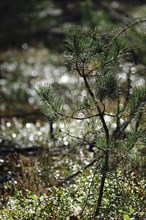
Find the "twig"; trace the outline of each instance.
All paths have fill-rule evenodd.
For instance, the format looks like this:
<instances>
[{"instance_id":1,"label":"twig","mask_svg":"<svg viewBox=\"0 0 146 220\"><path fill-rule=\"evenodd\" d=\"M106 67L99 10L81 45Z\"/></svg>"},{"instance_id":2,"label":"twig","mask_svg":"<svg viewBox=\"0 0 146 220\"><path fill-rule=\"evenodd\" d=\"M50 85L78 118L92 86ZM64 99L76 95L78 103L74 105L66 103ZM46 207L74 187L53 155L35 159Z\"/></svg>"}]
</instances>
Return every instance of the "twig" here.
<instances>
[{"instance_id":1,"label":"twig","mask_svg":"<svg viewBox=\"0 0 146 220\"><path fill-rule=\"evenodd\" d=\"M101 156L95 158L88 164L74 173L71 175L63 179L62 179L58 181L62 184L67 181L70 180L80 174L85 170L94 164L96 161L101 160L103 155L99 155Z\"/></svg>"},{"instance_id":2,"label":"twig","mask_svg":"<svg viewBox=\"0 0 146 220\"><path fill-rule=\"evenodd\" d=\"M77 136L75 136L68 133L70 132L62 132L64 133L68 136L82 141L87 143L87 144L91 145L91 142L87 140L84 138L84 139ZM98 146L96 146L97 148L103 152L104 152L106 151L102 148ZM95 145L95 142L92 142L92 145Z\"/></svg>"},{"instance_id":3,"label":"twig","mask_svg":"<svg viewBox=\"0 0 146 220\"><path fill-rule=\"evenodd\" d=\"M130 22L123 28L122 29L115 37L114 39L115 41L118 37L119 39L119 36L123 34L125 31L133 26L134 26L140 23L146 22L146 21L145 17L144 19L138 18L136 18L131 21L135 20L136 20L136 21L132 23Z\"/></svg>"}]
</instances>

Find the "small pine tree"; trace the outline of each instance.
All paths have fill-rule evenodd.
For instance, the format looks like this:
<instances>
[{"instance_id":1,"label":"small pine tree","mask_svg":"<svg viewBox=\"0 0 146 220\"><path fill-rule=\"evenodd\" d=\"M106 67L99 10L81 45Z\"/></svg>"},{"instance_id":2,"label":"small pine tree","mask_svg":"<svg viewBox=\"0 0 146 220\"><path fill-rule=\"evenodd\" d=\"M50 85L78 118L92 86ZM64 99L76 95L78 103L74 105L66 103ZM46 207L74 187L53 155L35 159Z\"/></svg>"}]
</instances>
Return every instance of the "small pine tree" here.
<instances>
[{"instance_id":1,"label":"small pine tree","mask_svg":"<svg viewBox=\"0 0 146 220\"><path fill-rule=\"evenodd\" d=\"M83 31L82 26L74 25L68 29L65 42L68 56L68 64L73 72L78 76L78 87L80 91L80 97L75 97L74 107L68 111L66 108L65 101L53 93L53 88L48 84L40 85L36 90L39 97L41 107L43 112L54 120L58 119L63 121L67 119L74 120L78 120L82 121L85 127L81 127L83 140L88 142L90 147L94 150L95 155L102 152L102 167L100 168L101 176L99 193L94 214L95 219L100 214L101 210L106 178L113 170L118 168L119 164L124 160L125 155L129 153L136 146L138 142L144 143L146 130L144 123L144 116L146 100L146 86L134 87L131 84L130 71L128 72L125 84L123 85L119 74L120 70L119 65L129 56L131 48L131 42L129 42L128 30L130 36L130 29L137 25L146 21L141 19L133 21L119 31L106 34L100 34L96 31L89 33ZM76 141L80 140L78 134L76 137ZM88 129L85 128L88 121ZM64 135L70 135L70 131Z\"/></svg>"}]
</instances>

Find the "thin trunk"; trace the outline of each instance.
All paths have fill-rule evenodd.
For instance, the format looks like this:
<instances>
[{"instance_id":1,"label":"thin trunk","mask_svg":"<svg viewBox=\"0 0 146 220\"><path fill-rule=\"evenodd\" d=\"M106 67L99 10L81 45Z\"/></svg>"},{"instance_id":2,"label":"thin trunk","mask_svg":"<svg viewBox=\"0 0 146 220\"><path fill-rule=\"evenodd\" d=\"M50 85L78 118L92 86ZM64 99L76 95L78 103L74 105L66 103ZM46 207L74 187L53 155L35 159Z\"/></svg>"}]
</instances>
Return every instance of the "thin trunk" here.
<instances>
[{"instance_id":1,"label":"thin trunk","mask_svg":"<svg viewBox=\"0 0 146 220\"><path fill-rule=\"evenodd\" d=\"M94 216L95 220L96 218L99 214L102 203L104 188L106 177L108 170L109 153L108 148L105 152L105 162L103 166L103 171L101 179L99 194L99 195L98 199L97 204L96 210ZM109 131L104 118L104 109L103 112L102 112L94 95L94 94L91 89L85 76L83 78L87 89L94 102L96 107L101 121L103 126L104 132L105 130L105 135L107 147L108 147L110 138Z\"/></svg>"},{"instance_id":2,"label":"thin trunk","mask_svg":"<svg viewBox=\"0 0 146 220\"><path fill-rule=\"evenodd\" d=\"M104 188L106 177L108 170L108 163L109 157L108 150L106 153L104 166L103 168L103 172L101 180L100 187L99 195L96 209L94 217L95 217L95 220L98 215L99 215L102 203Z\"/></svg>"}]
</instances>

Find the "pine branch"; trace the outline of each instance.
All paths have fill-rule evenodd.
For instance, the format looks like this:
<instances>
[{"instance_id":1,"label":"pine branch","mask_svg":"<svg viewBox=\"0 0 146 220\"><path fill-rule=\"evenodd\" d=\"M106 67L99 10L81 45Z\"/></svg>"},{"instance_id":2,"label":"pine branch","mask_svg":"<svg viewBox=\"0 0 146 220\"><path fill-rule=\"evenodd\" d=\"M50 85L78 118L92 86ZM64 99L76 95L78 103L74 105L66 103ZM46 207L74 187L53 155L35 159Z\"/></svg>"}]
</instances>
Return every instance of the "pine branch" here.
<instances>
[{"instance_id":1,"label":"pine branch","mask_svg":"<svg viewBox=\"0 0 146 220\"><path fill-rule=\"evenodd\" d=\"M115 40L119 38L122 34L126 32L126 30L130 29L131 27L136 26L136 25L141 23L146 22L146 19L144 18L136 17L138 18L135 18L131 21L125 25L125 27L121 29L121 31L115 36L113 40Z\"/></svg>"}]
</instances>

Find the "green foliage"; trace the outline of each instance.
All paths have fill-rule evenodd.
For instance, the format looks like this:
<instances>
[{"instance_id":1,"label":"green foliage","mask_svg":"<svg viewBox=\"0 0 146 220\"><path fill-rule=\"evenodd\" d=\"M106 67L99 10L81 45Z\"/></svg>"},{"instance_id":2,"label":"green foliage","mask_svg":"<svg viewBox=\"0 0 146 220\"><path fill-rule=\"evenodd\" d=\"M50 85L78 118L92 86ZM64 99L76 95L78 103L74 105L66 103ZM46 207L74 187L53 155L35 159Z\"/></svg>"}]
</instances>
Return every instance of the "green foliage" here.
<instances>
[{"instance_id":1,"label":"green foliage","mask_svg":"<svg viewBox=\"0 0 146 220\"><path fill-rule=\"evenodd\" d=\"M144 105L145 105L146 95L146 88L145 86L143 87L139 87L141 88L136 87L134 88L132 93L129 99L128 107L129 107L131 114L137 114L139 112L143 111Z\"/></svg>"},{"instance_id":2,"label":"green foliage","mask_svg":"<svg viewBox=\"0 0 146 220\"><path fill-rule=\"evenodd\" d=\"M105 100L106 99L116 100L118 96L119 90L119 82L118 77L114 74L110 72L107 72L107 73L101 76L97 77L97 95L101 101Z\"/></svg>"},{"instance_id":3,"label":"green foliage","mask_svg":"<svg viewBox=\"0 0 146 220\"><path fill-rule=\"evenodd\" d=\"M72 53L73 56L79 56L81 53L83 57L83 54L91 53L92 52L87 50L91 47L92 40L91 42L91 38L87 36L81 28L80 26L74 25L70 27L67 33L66 39L65 41L68 49L70 53Z\"/></svg>"},{"instance_id":4,"label":"green foliage","mask_svg":"<svg viewBox=\"0 0 146 220\"><path fill-rule=\"evenodd\" d=\"M95 54L95 50L94 46L92 42L92 38L85 33L84 32L80 26L79 26L74 25L70 27L67 33L65 42L69 55L69 63L73 70L75 70L80 71L81 75L83 73L84 69L88 68L89 62L92 60L90 59L94 59Z\"/></svg>"},{"instance_id":5,"label":"green foliage","mask_svg":"<svg viewBox=\"0 0 146 220\"><path fill-rule=\"evenodd\" d=\"M80 216L85 202L88 196L88 205L84 210L81 219L85 220L88 219L93 219L94 211L96 204L96 197L98 193L100 180L99 174L94 175L94 169L89 172L84 172L75 180L74 184L67 184L66 187L53 187L49 188L49 191L40 195L28 191L24 194L20 193L14 197L10 197L6 207L0 210L0 219L6 220L9 219L16 219L25 220L31 219L33 220L62 219L62 220L70 217L79 210L78 216ZM101 218L109 218L119 219L128 218L140 219L144 219L144 211L145 205L144 182L137 177L137 182L133 175L127 177L123 174L121 170L118 170L116 174L111 174L108 179L107 177L105 194L103 200L103 207L101 215ZM90 192L89 189L89 185L91 185Z\"/></svg>"},{"instance_id":6,"label":"green foliage","mask_svg":"<svg viewBox=\"0 0 146 220\"><path fill-rule=\"evenodd\" d=\"M48 116L52 119L56 118L57 116L61 116L62 114L63 109L62 107L63 103L63 99L61 98L57 98L53 91L51 86L48 84L44 84L46 85L40 85L36 90L37 93L39 97L40 101L40 103L39 103L42 110L44 114ZM53 102L53 106L52 104Z\"/></svg>"}]
</instances>

